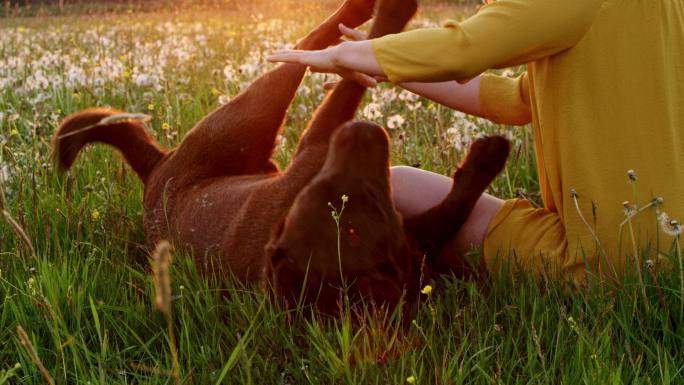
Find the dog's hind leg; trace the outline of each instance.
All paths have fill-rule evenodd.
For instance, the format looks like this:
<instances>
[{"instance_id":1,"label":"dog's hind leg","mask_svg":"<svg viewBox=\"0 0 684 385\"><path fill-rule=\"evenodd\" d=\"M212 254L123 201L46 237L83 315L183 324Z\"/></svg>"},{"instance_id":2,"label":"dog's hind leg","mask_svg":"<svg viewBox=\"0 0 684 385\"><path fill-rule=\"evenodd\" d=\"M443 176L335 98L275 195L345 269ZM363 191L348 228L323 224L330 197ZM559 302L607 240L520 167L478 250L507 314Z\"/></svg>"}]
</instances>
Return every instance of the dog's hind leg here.
<instances>
[{"instance_id":1,"label":"dog's hind leg","mask_svg":"<svg viewBox=\"0 0 684 385\"><path fill-rule=\"evenodd\" d=\"M425 212L412 217L404 218L404 231L415 240L426 254L429 267L437 273L445 273L454 272L467 273L462 269L468 269L461 256L449 256L448 261L443 259L442 250L452 239L468 218L478 200L492 181L504 168L509 152L509 143L505 138L498 136L492 136L479 139L473 143L465 159L455 172L453 186L446 198L439 204Z\"/></svg>"},{"instance_id":2,"label":"dog's hind leg","mask_svg":"<svg viewBox=\"0 0 684 385\"><path fill-rule=\"evenodd\" d=\"M288 108L305 73L305 66L294 64L284 64L266 73L259 78L247 89L227 104L212 112L196 125L185 137L182 143L169 161L169 168L178 166L191 173L184 178L196 179L220 176L259 173L273 171L274 167L270 161L277 133L284 119ZM374 0L347 0L336 12L299 42L295 48L306 50L321 49L337 42L341 36L337 24L342 23L358 26L368 20L372 15Z\"/></svg>"},{"instance_id":3,"label":"dog's hind leg","mask_svg":"<svg viewBox=\"0 0 684 385\"><path fill-rule=\"evenodd\" d=\"M344 123L353 119L354 115L360 104L366 89L355 82L343 79L328 96L316 112L308 127L301 137L300 142L292 163L286 172L285 179L290 183L305 183L319 171L325 160L328 149L328 143L334 131ZM369 34L369 38L381 37L388 34L401 32L417 10L417 4L415 0L379 0L374 21Z\"/></svg>"}]
</instances>

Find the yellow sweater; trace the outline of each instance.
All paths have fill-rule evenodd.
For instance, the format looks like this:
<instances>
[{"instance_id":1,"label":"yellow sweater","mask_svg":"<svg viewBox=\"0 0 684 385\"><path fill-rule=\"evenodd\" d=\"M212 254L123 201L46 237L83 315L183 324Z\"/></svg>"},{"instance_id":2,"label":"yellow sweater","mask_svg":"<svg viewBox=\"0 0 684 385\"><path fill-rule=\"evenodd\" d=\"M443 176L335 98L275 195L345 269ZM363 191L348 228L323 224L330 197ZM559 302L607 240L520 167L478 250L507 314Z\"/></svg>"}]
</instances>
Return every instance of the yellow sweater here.
<instances>
[{"instance_id":1,"label":"yellow sweater","mask_svg":"<svg viewBox=\"0 0 684 385\"><path fill-rule=\"evenodd\" d=\"M527 64L527 72L515 80L483 74L481 85L481 101L486 118L505 124L533 124L542 196L547 210L557 213L565 229L568 250L559 265L566 270L576 270L584 259L596 268L602 248L616 268L633 269L633 242L626 226L620 238L620 224L625 220L624 201L643 206L656 197L664 198L661 210L684 223L684 114L684 0L499 0L481 8L477 14L460 23L449 22L442 28L415 30L374 40L373 47L381 66L393 82L458 80L462 83L488 69ZM647 209L631 220L639 247L669 251L674 239L659 230L655 209ZM600 245L578 213L570 191L576 191L581 212L599 239ZM629 169L634 169L639 180L635 183L636 197L627 175Z\"/></svg>"}]
</instances>

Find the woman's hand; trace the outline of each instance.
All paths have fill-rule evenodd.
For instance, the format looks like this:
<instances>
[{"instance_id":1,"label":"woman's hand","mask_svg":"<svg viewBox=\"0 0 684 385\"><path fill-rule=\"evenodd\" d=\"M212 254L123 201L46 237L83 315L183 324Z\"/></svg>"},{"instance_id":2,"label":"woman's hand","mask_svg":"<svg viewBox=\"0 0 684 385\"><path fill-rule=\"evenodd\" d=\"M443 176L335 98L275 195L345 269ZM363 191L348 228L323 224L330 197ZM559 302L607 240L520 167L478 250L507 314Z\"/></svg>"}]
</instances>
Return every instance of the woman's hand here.
<instances>
[{"instance_id":1,"label":"woman's hand","mask_svg":"<svg viewBox=\"0 0 684 385\"><path fill-rule=\"evenodd\" d=\"M355 71L351 70L340 65L337 59L337 46L318 51L286 50L277 51L268 56L267 60L271 62L275 62L296 63L308 66L312 72L329 73L335 73L346 79L352 80L366 87L374 87L378 82L371 76Z\"/></svg>"},{"instance_id":2,"label":"woman's hand","mask_svg":"<svg viewBox=\"0 0 684 385\"><path fill-rule=\"evenodd\" d=\"M345 25L340 23L338 27L342 35L346 38L351 41L360 41L367 40L367 35L365 32L350 28ZM328 90L332 89L336 86L338 82L328 82L324 84L324 89ZM384 76L377 76L373 78L375 78L376 82L384 82L388 79Z\"/></svg>"},{"instance_id":3,"label":"woman's hand","mask_svg":"<svg viewBox=\"0 0 684 385\"><path fill-rule=\"evenodd\" d=\"M285 50L277 51L267 57L269 62L281 62L302 64L310 67L313 72L335 73L347 79L352 80L366 87L374 87L378 81L373 77L384 75L374 55L370 42L366 40L345 42L337 46L317 51ZM339 27L342 34L350 38L366 37L364 33L349 28L341 24Z\"/></svg>"},{"instance_id":4,"label":"woman's hand","mask_svg":"<svg viewBox=\"0 0 684 385\"><path fill-rule=\"evenodd\" d=\"M347 27L347 26L341 23L340 23L338 27L343 36L347 38L352 41L360 41L367 40L367 34L362 31Z\"/></svg>"}]
</instances>

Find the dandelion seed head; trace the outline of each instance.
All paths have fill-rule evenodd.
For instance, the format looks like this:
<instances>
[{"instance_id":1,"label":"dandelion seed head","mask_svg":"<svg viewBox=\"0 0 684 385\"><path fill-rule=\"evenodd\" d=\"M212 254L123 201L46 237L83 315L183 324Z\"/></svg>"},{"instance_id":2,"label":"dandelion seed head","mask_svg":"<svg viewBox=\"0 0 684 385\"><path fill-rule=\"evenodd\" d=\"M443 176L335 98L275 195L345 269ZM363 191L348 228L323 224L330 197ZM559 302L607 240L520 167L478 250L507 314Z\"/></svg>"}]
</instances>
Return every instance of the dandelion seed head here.
<instances>
[{"instance_id":1,"label":"dandelion seed head","mask_svg":"<svg viewBox=\"0 0 684 385\"><path fill-rule=\"evenodd\" d=\"M379 104L372 102L366 105L363 110L363 115L366 119L371 120L376 120L383 116L382 115L381 108Z\"/></svg>"},{"instance_id":2,"label":"dandelion seed head","mask_svg":"<svg viewBox=\"0 0 684 385\"><path fill-rule=\"evenodd\" d=\"M395 114L388 118L387 123L387 127L390 129L396 129L401 127L405 123L405 119L401 116L397 114Z\"/></svg>"},{"instance_id":3,"label":"dandelion seed head","mask_svg":"<svg viewBox=\"0 0 684 385\"><path fill-rule=\"evenodd\" d=\"M627 175L630 181L631 182L635 182L637 181L637 177L636 172L632 169L631 169L627 171Z\"/></svg>"},{"instance_id":4,"label":"dandelion seed head","mask_svg":"<svg viewBox=\"0 0 684 385\"><path fill-rule=\"evenodd\" d=\"M660 226L661 230L666 234L673 237L678 237L684 229L678 221L670 219L668 215L664 212L662 212L658 215L658 219Z\"/></svg>"}]
</instances>

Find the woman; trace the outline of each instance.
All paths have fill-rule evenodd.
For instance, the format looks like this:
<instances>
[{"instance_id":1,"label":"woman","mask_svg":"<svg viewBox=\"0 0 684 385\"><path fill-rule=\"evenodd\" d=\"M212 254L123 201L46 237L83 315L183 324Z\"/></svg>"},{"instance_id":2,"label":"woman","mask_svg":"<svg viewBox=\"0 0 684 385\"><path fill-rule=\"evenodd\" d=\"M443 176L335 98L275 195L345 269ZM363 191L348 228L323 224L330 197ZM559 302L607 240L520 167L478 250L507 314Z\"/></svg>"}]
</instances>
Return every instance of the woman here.
<instances>
[{"instance_id":1,"label":"woman","mask_svg":"<svg viewBox=\"0 0 684 385\"><path fill-rule=\"evenodd\" d=\"M669 251L674 239L658 231L655 211L665 211L676 219L684 217L684 134L684 67L684 1L673 0L499 0L482 7L478 13L460 23L448 22L443 28L421 29L369 41L351 41L318 52L279 51L269 60L302 63L321 71L345 74L358 72L371 76L386 76L389 80L450 107L500 123L518 125L532 122L544 209L534 209L526 200L503 200L483 195L463 230L454 236L461 253L473 245L483 245L485 261L492 272L515 256L515 264L535 273L551 270L580 280L588 273L609 273L637 269L643 263L632 257L645 251ZM438 203L449 188L451 179L420 170L394 167L392 177L397 207L407 216ZM515 79L481 73L488 69L524 64L528 71ZM676 236L680 225L663 217L663 230ZM651 206L634 216L635 210L652 202Z\"/></svg>"}]
</instances>

